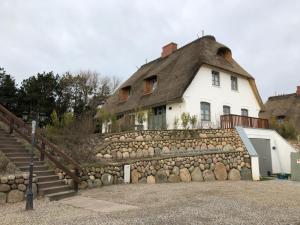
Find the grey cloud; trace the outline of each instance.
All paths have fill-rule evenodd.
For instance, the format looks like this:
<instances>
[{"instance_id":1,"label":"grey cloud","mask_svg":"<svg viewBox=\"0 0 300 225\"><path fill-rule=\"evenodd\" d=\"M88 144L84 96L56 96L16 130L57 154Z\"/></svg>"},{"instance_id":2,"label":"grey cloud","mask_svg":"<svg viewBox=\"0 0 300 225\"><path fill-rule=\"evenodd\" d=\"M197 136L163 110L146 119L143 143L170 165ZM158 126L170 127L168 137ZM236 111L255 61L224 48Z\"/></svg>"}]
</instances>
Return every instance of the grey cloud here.
<instances>
[{"instance_id":1,"label":"grey cloud","mask_svg":"<svg viewBox=\"0 0 300 225\"><path fill-rule=\"evenodd\" d=\"M52 70L59 73L89 69L94 70L106 75L118 75L124 80L135 71L136 67L159 56L163 45L173 40L181 46L195 39L204 28L206 34L212 34L221 42L227 45L232 49L234 58L248 71L255 77L261 94L265 100L269 96L275 93L289 93L295 91L296 85L300 85L299 69L300 55L299 57L300 44L298 40L300 32L300 2L295 0L287 1L272 0L268 1L239 1L235 0L227 1L208 0L204 1L155 0L151 1L132 0L124 1L118 0L106 1L88 0L84 1L58 0L14 0L0 0L0 64L19 81L39 72Z\"/></svg>"}]
</instances>

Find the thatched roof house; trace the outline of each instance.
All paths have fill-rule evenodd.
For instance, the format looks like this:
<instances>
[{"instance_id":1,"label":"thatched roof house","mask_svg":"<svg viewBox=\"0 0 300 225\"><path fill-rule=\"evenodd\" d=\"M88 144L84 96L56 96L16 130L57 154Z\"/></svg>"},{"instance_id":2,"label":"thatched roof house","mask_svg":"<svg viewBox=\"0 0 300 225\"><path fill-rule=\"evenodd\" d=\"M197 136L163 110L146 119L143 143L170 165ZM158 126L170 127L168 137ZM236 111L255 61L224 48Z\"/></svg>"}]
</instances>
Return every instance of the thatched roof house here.
<instances>
[{"instance_id":1,"label":"thatched roof house","mask_svg":"<svg viewBox=\"0 0 300 225\"><path fill-rule=\"evenodd\" d=\"M155 115L162 115L163 119L156 119L163 122L164 126L170 127L171 121L180 114L185 111L194 114L200 118L200 100L210 105L206 105L206 120L211 120L219 117L220 109L223 113L223 105L213 103L220 96L219 102L223 103L236 114L240 114L242 108L253 117L257 117L260 110L263 104L259 94L253 77L236 62L232 57L232 53L230 49L224 45L216 41L215 37L211 36L204 36L182 47L177 49L177 44L172 42L162 48L162 56L142 66L126 81L119 88L107 101L102 108L120 118L126 115L135 113L138 110L145 110L152 109ZM197 97L197 103L187 99L187 90L196 84L197 90L190 91L189 96ZM212 72L215 80L213 86L218 86L219 89L205 90L206 94L200 93L212 85ZM208 81L195 81L199 73L205 73L202 78L209 76ZM192 109L187 105L194 105L197 104L197 109ZM154 125L149 128L154 129L158 126ZM236 105L237 101L241 101L240 105ZM152 124L148 117L148 124ZM173 105L182 103L186 105ZM206 71L201 71L201 68Z\"/></svg>"},{"instance_id":2,"label":"thatched roof house","mask_svg":"<svg viewBox=\"0 0 300 225\"><path fill-rule=\"evenodd\" d=\"M182 96L185 91L197 73L200 67L204 64L213 66L233 73L244 77L249 80L256 95L257 99L262 106L263 104L255 84L253 77L246 71L233 59L229 62L222 56L226 52L231 52L229 48L217 42L213 36L204 36L176 50L166 57L160 57L144 65L131 76L128 80L124 82L114 95L110 97L104 107L108 110L115 113L122 113L137 110L135 109L170 103L171 102L182 101ZM157 76L158 84L156 92L149 95L144 95L143 92L144 85L143 84L144 80L154 75ZM131 95L126 102L119 101L119 90L127 87L131 87Z\"/></svg>"},{"instance_id":3,"label":"thatched roof house","mask_svg":"<svg viewBox=\"0 0 300 225\"><path fill-rule=\"evenodd\" d=\"M300 132L300 86L298 86L297 89L296 93L289 94L269 97L266 103L265 104L264 110L260 113L260 117L262 118L269 119L275 119L279 122L283 121L284 120L288 120L293 121L296 126Z\"/></svg>"}]
</instances>

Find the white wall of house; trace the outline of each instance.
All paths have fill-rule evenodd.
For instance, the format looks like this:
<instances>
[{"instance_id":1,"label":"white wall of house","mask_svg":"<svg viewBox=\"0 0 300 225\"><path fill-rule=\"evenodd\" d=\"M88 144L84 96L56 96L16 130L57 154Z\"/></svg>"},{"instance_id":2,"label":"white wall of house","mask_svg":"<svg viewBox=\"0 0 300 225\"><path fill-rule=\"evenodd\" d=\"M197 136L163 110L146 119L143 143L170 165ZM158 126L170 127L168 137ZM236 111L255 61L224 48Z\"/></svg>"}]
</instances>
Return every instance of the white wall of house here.
<instances>
[{"instance_id":1,"label":"white wall of house","mask_svg":"<svg viewBox=\"0 0 300 225\"><path fill-rule=\"evenodd\" d=\"M255 138L266 139L270 140L272 168L272 173L286 173L290 174L291 172L291 157L290 159L291 152L296 152L296 150L281 136L274 130L266 129L244 128L244 130L248 138ZM271 148L275 147L275 149Z\"/></svg>"},{"instance_id":2,"label":"white wall of house","mask_svg":"<svg viewBox=\"0 0 300 225\"><path fill-rule=\"evenodd\" d=\"M248 115L251 117L257 117L260 110L260 106L255 96L247 79L238 76L238 91L231 90L231 74L208 66L202 66L186 91L183 96L183 103L174 105L172 107L173 112L170 112L167 107L167 121L172 125L168 127L171 128L176 115L180 116L182 112L188 112L192 115L197 115L199 122L201 117L200 110L200 102L206 102L210 103L211 111L211 123L203 123L204 127L209 126L213 128L219 127L220 119L220 115L223 115L223 104L231 107L231 114L241 115L241 109L244 108L248 110ZM220 87L212 85L212 70L218 71L220 74Z\"/></svg>"}]
</instances>

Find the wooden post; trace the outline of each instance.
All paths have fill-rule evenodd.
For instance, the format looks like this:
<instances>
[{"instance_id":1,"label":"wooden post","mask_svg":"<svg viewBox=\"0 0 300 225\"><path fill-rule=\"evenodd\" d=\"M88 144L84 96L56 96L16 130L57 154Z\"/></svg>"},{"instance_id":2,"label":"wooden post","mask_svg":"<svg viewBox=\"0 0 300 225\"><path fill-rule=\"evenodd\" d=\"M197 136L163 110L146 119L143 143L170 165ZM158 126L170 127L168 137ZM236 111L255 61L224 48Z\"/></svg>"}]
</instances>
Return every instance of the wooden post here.
<instances>
[{"instance_id":1,"label":"wooden post","mask_svg":"<svg viewBox=\"0 0 300 225\"><path fill-rule=\"evenodd\" d=\"M77 182L74 180L73 179L74 185L74 191L77 192L78 192L79 186L78 182ZM75 174L78 178L80 176L79 171L76 167L75 172Z\"/></svg>"},{"instance_id":2,"label":"wooden post","mask_svg":"<svg viewBox=\"0 0 300 225\"><path fill-rule=\"evenodd\" d=\"M230 128L231 128L235 127L233 125L233 115L230 115Z\"/></svg>"},{"instance_id":3,"label":"wooden post","mask_svg":"<svg viewBox=\"0 0 300 225\"><path fill-rule=\"evenodd\" d=\"M41 146L40 160L40 161L44 161L45 155L45 144L43 140Z\"/></svg>"},{"instance_id":4,"label":"wooden post","mask_svg":"<svg viewBox=\"0 0 300 225\"><path fill-rule=\"evenodd\" d=\"M11 135L13 132L14 125L14 121L11 117L10 121L9 132Z\"/></svg>"}]
</instances>

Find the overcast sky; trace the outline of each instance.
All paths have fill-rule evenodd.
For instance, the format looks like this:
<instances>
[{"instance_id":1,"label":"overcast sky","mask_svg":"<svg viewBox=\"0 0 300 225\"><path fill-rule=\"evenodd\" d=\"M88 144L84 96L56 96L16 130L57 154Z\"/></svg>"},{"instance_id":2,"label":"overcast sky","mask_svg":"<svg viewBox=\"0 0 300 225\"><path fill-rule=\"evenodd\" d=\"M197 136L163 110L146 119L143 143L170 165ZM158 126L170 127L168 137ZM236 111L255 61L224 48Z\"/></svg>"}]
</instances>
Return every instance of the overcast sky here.
<instances>
[{"instance_id":1,"label":"overcast sky","mask_svg":"<svg viewBox=\"0 0 300 225\"><path fill-rule=\"evenodd\" d=\"M118 76L123 80L127 78L141 65L160 56L162 46L172 41L176 42L179 47L194 40L204 30L205 34L210 34L215 36L217 40L231 48L234 58L251 74L255 77L260 92L264 100L269 96L278 93L292 93L300 83L300 1L294 0L285 1L279 0L268 1L254 0L249 1L195 0L153 0L149 1L135 0L110 0L104 1L92 0L0 0L0 67L4 67L19 82L23 79L44 71L53 71L58 74L68 71L90 70L97 71L103 75Z\"/></svg>"}]
</instances>

